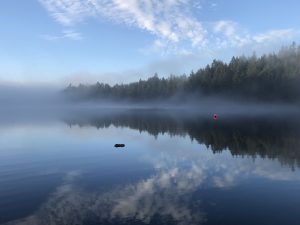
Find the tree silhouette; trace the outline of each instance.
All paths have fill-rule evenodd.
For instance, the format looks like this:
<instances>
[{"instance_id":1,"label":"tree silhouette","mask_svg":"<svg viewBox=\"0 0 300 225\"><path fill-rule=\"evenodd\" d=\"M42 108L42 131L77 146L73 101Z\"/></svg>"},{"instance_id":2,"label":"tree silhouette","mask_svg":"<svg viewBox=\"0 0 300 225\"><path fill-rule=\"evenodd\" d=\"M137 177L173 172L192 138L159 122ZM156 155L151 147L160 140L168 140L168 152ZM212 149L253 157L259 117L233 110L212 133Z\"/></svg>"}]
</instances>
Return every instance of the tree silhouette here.
<instances>
[{"instance_id":1,"label":"tree silhouette","mask_svg":"<svg viewBox=\"0 0 300 225\"><path fill-rule=\"evenodd\" d=\"M255 53L249 57L242 56L240 57L232 57L229 63L225 63L219 60L215 60L204 68L200 69L194 74L193 70L189 76L184 75L178 76L171 75L167 78L159 78L157 74L147 79L127 84L122 84L110 85L97 82L95 85L86 85L80 84L76 86L69 85L63 92L72 99L82 100L101 99L124 100L140 101L168 99L175 96L179 97L184 95L188 96L192 94L202 96L221 95L231 97L245 98L263 101L277 101L292 102L299 101L300 97L300 47L294 43L289 47L284 47L276 54L274 53L257 57Z\"/></svg>"}]
</instances>

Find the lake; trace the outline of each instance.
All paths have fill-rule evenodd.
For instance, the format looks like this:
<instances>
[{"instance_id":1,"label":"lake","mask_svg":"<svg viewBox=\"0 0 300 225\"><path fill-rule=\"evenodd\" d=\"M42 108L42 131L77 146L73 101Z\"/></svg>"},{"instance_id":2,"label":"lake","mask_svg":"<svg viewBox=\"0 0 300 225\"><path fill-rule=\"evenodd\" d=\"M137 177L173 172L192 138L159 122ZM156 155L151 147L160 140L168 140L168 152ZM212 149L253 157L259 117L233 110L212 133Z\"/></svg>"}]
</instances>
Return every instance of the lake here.
<instances>
[{"instance_id":1,"label":"lake","mask_svg":"<svg viewBox=\"0 0 300 225\"><path fill-rule=\"evenodd\" d=\"M130 224L168 224L191 225L198 224L217 225L254 225L287 225L300 224L300 117L296 114L285 114L245 116L219 114L215 121L210 113L199 115L182 111L154 110L117 110L98 113L69 113L41 116L35 116L29 113L25 116L9 115L0 120L0 224L57 224L61 225ZM114 148L115 143L125 144L125 148Z\"/></svg>"}]
</instances>

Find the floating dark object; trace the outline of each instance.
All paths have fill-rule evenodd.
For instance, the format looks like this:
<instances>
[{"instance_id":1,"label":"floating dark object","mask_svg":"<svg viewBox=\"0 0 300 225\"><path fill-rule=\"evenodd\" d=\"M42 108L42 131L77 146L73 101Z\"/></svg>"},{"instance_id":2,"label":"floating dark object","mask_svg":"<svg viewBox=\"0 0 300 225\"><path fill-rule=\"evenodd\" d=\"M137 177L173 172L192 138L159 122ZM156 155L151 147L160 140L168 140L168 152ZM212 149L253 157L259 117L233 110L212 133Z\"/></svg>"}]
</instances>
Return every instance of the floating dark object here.
<instances>
[{"instance_id":1,"label":"floating dark object","mask_svg":"<svg viewBox=\"0 0 300 225\"><path fill-rule=\"evenodd\" d=\"M213 114L213 119L216 120L218 119L218 115L216 114L217 113Z\"/></svg>"},{"instance_id":2,"label":"floating dark object","mask_svg":"<svg viewBox=\"0 0 300 225\"><path fill-rule=\"evenodd\" d=\"M114 147L118 148L119 147L125 147L125 144L115 144Z\"/></svg>"}]
</instances>

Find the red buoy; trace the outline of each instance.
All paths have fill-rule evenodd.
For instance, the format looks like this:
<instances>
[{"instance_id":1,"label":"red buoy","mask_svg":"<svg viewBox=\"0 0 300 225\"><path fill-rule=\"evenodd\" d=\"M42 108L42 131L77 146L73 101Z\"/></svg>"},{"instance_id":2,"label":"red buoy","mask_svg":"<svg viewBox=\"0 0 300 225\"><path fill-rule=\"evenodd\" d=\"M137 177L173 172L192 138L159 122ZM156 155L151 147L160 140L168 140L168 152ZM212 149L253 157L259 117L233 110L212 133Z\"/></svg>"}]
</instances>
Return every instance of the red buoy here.
<instances>
[{"instance_id":1,"label":"red buoy","mask_svg":"<svg viewBox=\"0 0 300 225\"><path fill-rule=\"evenodd\" d=\"M213 115L213 119L216 120L218 119L218 116L215 112Z\"/></svg>"}]
</instances>

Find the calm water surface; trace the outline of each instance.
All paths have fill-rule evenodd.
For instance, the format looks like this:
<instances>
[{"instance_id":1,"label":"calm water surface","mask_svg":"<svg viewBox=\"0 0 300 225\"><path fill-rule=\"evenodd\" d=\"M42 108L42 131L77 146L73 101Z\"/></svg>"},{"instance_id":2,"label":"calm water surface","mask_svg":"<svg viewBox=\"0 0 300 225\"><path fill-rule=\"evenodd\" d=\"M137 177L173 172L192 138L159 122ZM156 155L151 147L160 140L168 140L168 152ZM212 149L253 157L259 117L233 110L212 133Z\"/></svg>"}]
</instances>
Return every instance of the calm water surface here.
<instances>
[{"instance_id":1,"label":"calm water surface","mask_svg":"<svg viewBox=\"0 0 300 225\"><path fill-rule=\"evenodd\" d=\"M187 116L183 113L176 114L162 113L155 111L130 111L121 113L107 113L103 114L62 116L55 119L37 119L0 121L0 224L63 224L67 225L122 224L176 224L185 225L208 224L277 225L300 224L300 138L299 117L292 115L285 116L233 117L220 115L219 120L215 121L209 117ZM125 148L114 148L114 143L125 143Z\"/></svg>"}]
</instances>

